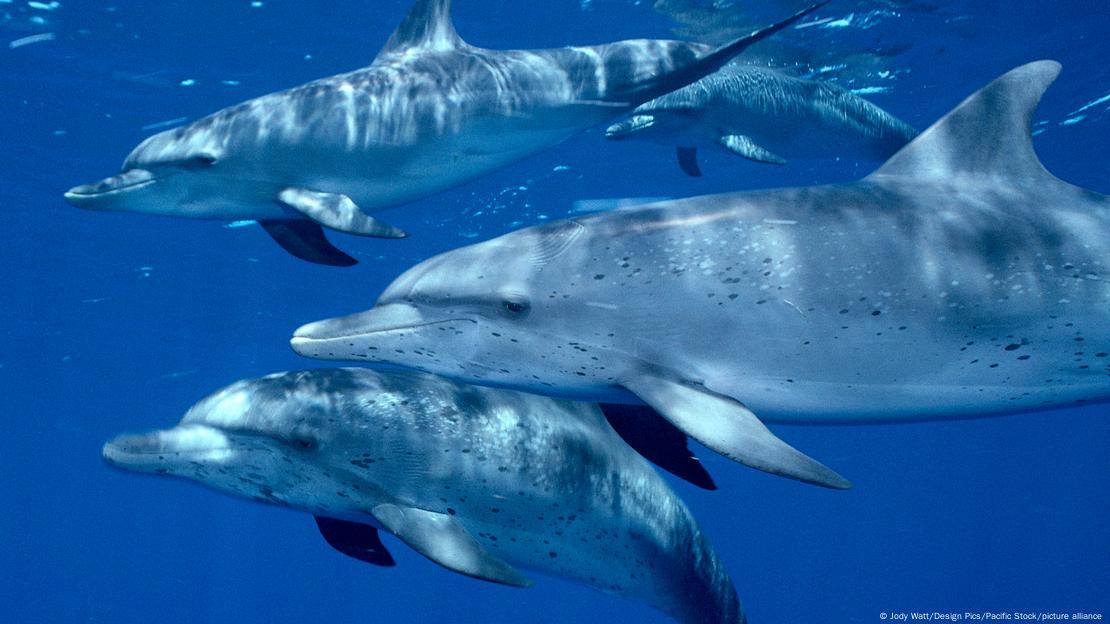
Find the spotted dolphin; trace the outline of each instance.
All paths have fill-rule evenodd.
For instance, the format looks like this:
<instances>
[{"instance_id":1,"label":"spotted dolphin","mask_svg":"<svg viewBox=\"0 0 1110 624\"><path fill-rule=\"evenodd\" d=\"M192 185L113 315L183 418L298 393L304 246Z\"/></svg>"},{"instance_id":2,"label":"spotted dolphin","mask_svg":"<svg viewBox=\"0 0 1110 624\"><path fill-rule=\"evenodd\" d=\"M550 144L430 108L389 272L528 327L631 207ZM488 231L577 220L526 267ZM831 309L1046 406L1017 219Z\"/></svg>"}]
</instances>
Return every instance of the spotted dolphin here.
<instances>
[{"instance_id":1,"label":"spotted dolphin","mask_svg":"<svg viewBox=\"0 0 1110 624\"><path fill-rule=\"evenodd\" d=\"M1039 99L1060 71L1057 62L1042 61L1015 68L970 97L863 180L851 184L732 193L662 202L528 228L428 259L397 278L367 312L305 325L294 332L292 348L307 357L392 363L474 382L579 398L645 402L687 434L734 460L770 472L834 488L848 485L841 477L780 441L760 422L809 423L885 422L976 417L1110 400L1110 197L1060 181L1045 170L1033 150L1029 124Z\"/></svg>"},{"instance_id":2,"label":"spotted dolphin","mask_svg":"<svg viewBox=\"0 0 1110 624\"><path fill-rule=\"evenodd\" d=\"M523 587L531 583L516 566L576 580L607 592L642 600L684 623L743 623L745 618L730 577L685 505L654 471L614 433L597 406L505 390L468 386L420 373L358 369L318 369L238 382L198 402L173 429L118 437L103 447L105 460L124 469L183 477L233 495L313 513L324 538L340 552L372 564L391 566L395 562L378 535L382 529L442 567L483 580Z\"/></svg>"},{"instance_id":3,"label":"spotted dolphin","mask_svg":"<svg viewBox=\"0 0 1110 624\"><path fill-rule=\"evenodd\" d=\"M120 174L68 190L66 200L78 207L207 219L256 220L288 253L311 262L348 267L356 261L327 242L321 226L354 235L395 238L406 233L368 214L425 197L478 177L554 145L587 128L714 71L750 45L770 36L819 6L719 47L668 40L631 40L592 46L529 51L483 49L466 44L456 33L449 15L450 0L418 0L370 66L229 107L188 125L150 136L127 157Z\"/></svg>"},{"instance_id":4,"label":"spotted dolphin","mask_svg":"<svg viewBox=\"0 0 1110 624\"><path fill-rule=\"evenodd\" d=\"M606 137L612 139L643 139L676 146L678 162L684 172L695 177L701 175L697 160L698 146L716 146L753 161L774 164L785 164L788 158L846 158L885 161L918 134L912 127L860 96L832 83L796 78L768 68L732 63L692 84L643 104L633 110L629 118L612 125L606 130Z\"/></svg>"}]
</instances>

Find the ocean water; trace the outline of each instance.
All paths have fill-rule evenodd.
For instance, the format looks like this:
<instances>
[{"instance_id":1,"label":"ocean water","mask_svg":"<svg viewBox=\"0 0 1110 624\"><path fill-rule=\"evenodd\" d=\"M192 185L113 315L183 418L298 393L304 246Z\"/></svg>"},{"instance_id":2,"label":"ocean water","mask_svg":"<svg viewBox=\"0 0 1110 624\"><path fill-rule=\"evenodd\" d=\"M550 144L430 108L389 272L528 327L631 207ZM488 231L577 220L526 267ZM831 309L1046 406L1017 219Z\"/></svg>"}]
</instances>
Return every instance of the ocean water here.
<instances>
[{"instance_id":1,"label":"ocean water","mask_svg":"<svg viewBox=\"0 0 1110 624\"><path fill-rule=\"evenodd\" d=\"M62 202L64 189L111 174L136 142L160 129L257 95L368 64L408 8L405 0L101 2L0 0L0 337L0 622L182 623L187 622L664 622L668 619L644 605L545 576L527 591L494 586L444 571L386 536L399 565L392 570L367 566L331 551L306 515L226 497L193 484L116 472L99 459L102 442L122 431L170 426L200 397L237 379L327 364L299 358L288 349L288 336L300 323L367 308L397 273L432 254L568 213L577 199L684 195L853 180L875 165L848 161L759 166L722 154L702 154L703 179L684 177L666 146L609 142L597 128L488 177L380 215L414 235L400 242L331 236L362 263L351 270L317 267L286 256L257 227L80 211ZM1110 619L1110 407L1100 406L990 419L891 426L777 427L784 438L853 480L852 491L827 491L749 470L700 449L721 490L707 493L668 478L692 509L728 567L752 622L878 622L889 613L1094 612ZM1035 145L1048 170L1075 184L1110 193L1110 5L1104 0L1054 2L836 0L817 15L828 22L793 31L752 55L845 83L922 130L977 87L1018 64L1041 58L1058 59L1065 70L1038 110ZM456 28L468 42L490 48L535 48L687 33L707 40L796 11L801 2L557 0L539 3L456 0Z\"/></svg>"}]
</instances>

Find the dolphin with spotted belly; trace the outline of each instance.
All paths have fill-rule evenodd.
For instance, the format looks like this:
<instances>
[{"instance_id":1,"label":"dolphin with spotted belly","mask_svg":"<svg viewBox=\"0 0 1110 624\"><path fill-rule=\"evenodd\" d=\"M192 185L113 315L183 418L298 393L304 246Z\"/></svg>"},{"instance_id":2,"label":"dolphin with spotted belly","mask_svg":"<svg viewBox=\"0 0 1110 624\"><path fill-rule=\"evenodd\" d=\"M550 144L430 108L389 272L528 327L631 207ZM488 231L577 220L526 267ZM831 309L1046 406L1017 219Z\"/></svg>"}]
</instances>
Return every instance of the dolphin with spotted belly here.
<instances>
[{"instance_id":1,"label":"dolphin with spotted belly","mask_svg":"<svg viewBox=\"0 0 1110 624\"><path fill-rule=\"evenodd\" d=\"M188 125L151 136L131 152L118 175L70 189L64 196L75 207L206 219L255 220L290 254L314 263L347 266L357 262L328 242L321 226L354 235L391 238L405 237L405 232L375 218L370 213L423 198L481 176L554 145L583 130L716 70L736 55L822 5L815 5L784 21L718 47L668 40L631 40L591 46L529 51L484 49L466 44L456 33L449 15L450 0L418 0L370 66L229 107Z\"/></svg>"},{"instance_id":2,"label":"dolphin with spotted belly","mask_svg":"<svg viewBox=\"0 0 1110 624\"><path fill-rule=\"evenodd\" d=\"M688 435L736 461L777 474L830 487L846 487L845 479L776 438L761 421L791 423L870 423L983 416L1110 401L1110 197L1060 181L1045 170L1034 152L1029 128L1037 102L1061 69L1056 62L1040 61L1013 69L970 97L863 180L850 184L743 192L662 202L528 228L431 258L398 277L367 312L305 325L295 331L291 347L307 357L396 364L478 383L585 399L647 403Z\"/></svg>"},{"instance_id":3,"label":"dolphin with spotted belly","mask_svg":"<svg viewBox=\"0 0 1110 624\"><path fill-rule=\"evenodd\" d=\"M389 566L396 564L378 534L383 530L444 568L483 580L523 587L532 583L516 566L583 582L601 590L647 602L683 624L744 623L745 618L730 577L685 505L652 469L610 427L598 406L505 390L468 386L421 373L359 369L318 369L238 382L195 404L174 429L118 437L105 445L102 455L110 464L129 470L188 478L227 493L312 513L325 540L340 552L374 565Z\"/></svg>"},{"instance_id":4,"label":"dolphin with spotted belly","mask_svg":"<svg viewBox=\"0 0 1110 624\"><path fill-rule=\"evenodd\" d=\"M696 82L638 106L627 119L612 125L606 130L606 137L613 140L640 139L675 145L679 164L684 173L696 177L702 175L696 159L698 146L715 146L752 161L771 164L785 164L788 158L859 158L883 162L917 135L912 127L858 95L832 83L796 78L771 69L734 62Z\"/></svg>"}]
</instances>

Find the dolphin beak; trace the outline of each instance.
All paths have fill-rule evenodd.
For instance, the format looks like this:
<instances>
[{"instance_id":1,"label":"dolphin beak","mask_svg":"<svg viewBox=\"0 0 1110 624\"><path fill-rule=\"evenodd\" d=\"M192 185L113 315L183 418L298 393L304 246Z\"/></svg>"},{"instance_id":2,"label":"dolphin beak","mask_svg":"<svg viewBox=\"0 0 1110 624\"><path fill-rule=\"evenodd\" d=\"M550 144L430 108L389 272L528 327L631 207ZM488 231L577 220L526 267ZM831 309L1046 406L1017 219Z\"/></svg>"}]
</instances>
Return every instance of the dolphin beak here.
<instances>
[{"instance_id":1,"label":"dolphin beak","mask_svg":"<svg viewBox=\"0 0 1110 624\"><path fill-rule=\"evenodd\" d=\"M173 473L174 467L198 461L218 461L228 456L231 451L230 441L226 435L217 429L203 425L184 425L169 430L120 435L105 444L102 449L102 458L111 465L125 470L150 473Z\"/></svg>"},{"instance_id":2,"label":"dolphin beak","mask_svg":"<svg viewBox=\"0 0 1110 624\"><path fill-rule=\"evenodd\" d=\"M429 319L415 306L405 303L392 303L377 306L369 310L351 315L309 323L297 329L291 340L291 347L297 353L304 356L321 359L374 360L380 359L373 353L380 348L374 344L379 339L384 340L389 333L398 338L410 330L443 323L475 322L469 319Z\"/></svg>"},{"instance_id":3,"label":"dolphin beak","mask_svg":"<svg viewBox=\"0 0 1110 624\"><path fill-rule=\"evenodd\" d=\"M158 177L148 170L135 168L127 170L120 174L106 178L94 183L76 186L67 191L64 196L67 202L76 207L94 209L102 205L104 201L124 193L132 192L150 185L157 181Z\"/></svg>"},{"instance_id":4,"label":"dolphin beak","mask_svg":"<svg viewBox=\"0 0 1110 624\"><path fill-rule=\"evenodd\" d=\"M605 134L606 138L611 139L623 139L634 133L648 128L655 124L655 118L651 115L633 115L626 120L615 123L607 128Z\"/></svg>"}]
</instances>

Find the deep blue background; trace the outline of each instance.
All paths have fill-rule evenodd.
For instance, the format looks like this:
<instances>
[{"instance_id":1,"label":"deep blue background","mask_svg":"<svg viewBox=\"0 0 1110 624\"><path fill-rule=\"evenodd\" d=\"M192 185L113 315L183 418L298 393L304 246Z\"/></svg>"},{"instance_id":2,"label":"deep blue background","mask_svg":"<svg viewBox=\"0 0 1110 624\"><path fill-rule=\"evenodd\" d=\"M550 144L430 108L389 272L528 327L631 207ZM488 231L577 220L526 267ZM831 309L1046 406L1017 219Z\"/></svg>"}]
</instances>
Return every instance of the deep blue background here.
<instances>
[{"instance_id":1,"label":"deep blue background","mask_svg":"<svg viewBox=\"0 0 1110 624\"><path fill-rule=\"evenodd\" d=\"M464 622L664 622L648 607L547 577L529 591L502 588L447 573L387 537L400 564L395 570L368 567L329 550L307 516L225 497L184 482L122 474L100 462L100 444L118 432L171 425L199 397L237 379L317 364L291 354L287 337L302 322L367 308L393 276L428 255L566 212L576 198L678 196L764 186L854 179L872 167L850 163L761 167L727 155L703 155L704 179L684 178L667 148L645 143L608 144L597 129L482 180L381 216L415 234L402 242L332 237L363 262L349 271L312 266L283 254L258 228L80 211L63 204L62 190L112 173L149 124L201 115L250 97L367 64L408 7L404 0L231 2L65 1L54 10L35 9L22 0L0 4L0 473L0 622L413 622L437 619ZM780 427L782 437L855 481L853 491L831 492L758 473L702 452L722 489L711 494L676 484L721 553L753 622L877 622L880 611L1087 610L1110 616L1110 425L1106 406L976 421L869 427ZM1089 108L1079 123L1061 124L1086 103L1110 94L1110 14L1106 1L905 3L835 0L819 17L860 16L882 7L891 13L870 28L813 28L788 32L785 40L823 55L900 71L894 81L843 71L849 86L889 86L873 100L922 129L976 88L1017 64L1044 57L1062 60L1065 70L1039 110L1037 148L1049 170L1076 184L1110 193L1110 102ZM546 47L640 37L668 37L674 24L645 1L615 0L528 2L456 0L456 23L464 39L488 47ZM4 43L44 31L57 38L12 49ZM785 14L799 4L761 2L760 15ZM904 52L875 60L860 53L879 48Z\"/></svg>"}]
</instances>

